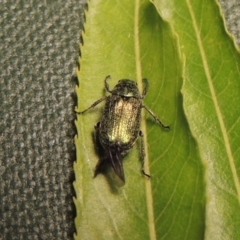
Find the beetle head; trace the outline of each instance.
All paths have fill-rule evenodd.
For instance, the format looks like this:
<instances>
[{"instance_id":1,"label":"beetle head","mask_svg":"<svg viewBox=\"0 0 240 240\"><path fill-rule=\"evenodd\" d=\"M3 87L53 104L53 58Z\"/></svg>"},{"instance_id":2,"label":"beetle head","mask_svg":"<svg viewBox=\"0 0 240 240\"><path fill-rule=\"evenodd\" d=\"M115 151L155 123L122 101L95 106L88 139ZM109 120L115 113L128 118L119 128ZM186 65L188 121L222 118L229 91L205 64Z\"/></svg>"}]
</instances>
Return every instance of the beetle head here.
<instances>
[{"instance_id":1,"label":"beetle head","mask_svg":"<svg viewBox=\"0 0 240 240\"><path fill-rule=\"evenodd\" d=\"M111 92L113 95L117 95L125 97L129 97L130 98L132 97L137 98L141 98L141 96L138 89L137 84L137 83L131 80L126 79L122 79L121 81L120 79L118 83Z\"/></svg>"}]
</instances>

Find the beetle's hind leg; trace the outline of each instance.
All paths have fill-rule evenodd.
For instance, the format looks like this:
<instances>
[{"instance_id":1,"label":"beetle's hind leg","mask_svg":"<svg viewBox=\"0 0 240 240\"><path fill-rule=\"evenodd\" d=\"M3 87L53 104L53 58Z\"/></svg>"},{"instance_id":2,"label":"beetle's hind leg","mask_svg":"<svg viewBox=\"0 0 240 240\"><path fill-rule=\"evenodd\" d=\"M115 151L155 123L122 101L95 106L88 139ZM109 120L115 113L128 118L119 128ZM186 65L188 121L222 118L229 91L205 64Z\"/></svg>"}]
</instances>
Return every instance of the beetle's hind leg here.
<instances>
[{"instance_id":1,"label":"beetle's hind leg","mask_svg":"<svg viewBox=\"0 0 240 240\"><path fill-rule=\"evenodd\" d=\"M99 159L99 160L95 168L94 173L94 177L93 175L94 179L99 173L104 173L106 169L107 165L108 167L107 161L103 158L104 159Z\"/></svg>"},{"instance_id":2,"label":"beetle's hind leg","mask_svg":"<svg viewBox=\"0 0 240 240\"><path fill-rule=\"evenodd\" d=\"M151 177L150 175L146 173L144 169L145 157L145 152L144 141L143 136L144 136L142 132L143 131L139 131L139 135L141 138L141 144L140 157L142 164L142 174L149 178Z\"/></svg>"},{"instance_id":3,"label":"beetle's hind leg","mask_svg":"<svg viewBox=\"0 0 240 240\"><path fill-rule=\"evenodd\" d=\"M99 159L95 167L94 174L94 178L100 173L104 173L106 170L108 166L107 159L106 159L104 150L100 142L99 138L99 134L100 122L98 122L95 126L95 132L94 136L95 148L96 151L98 156L99 156Z\"/></svg>"}]
</instances>

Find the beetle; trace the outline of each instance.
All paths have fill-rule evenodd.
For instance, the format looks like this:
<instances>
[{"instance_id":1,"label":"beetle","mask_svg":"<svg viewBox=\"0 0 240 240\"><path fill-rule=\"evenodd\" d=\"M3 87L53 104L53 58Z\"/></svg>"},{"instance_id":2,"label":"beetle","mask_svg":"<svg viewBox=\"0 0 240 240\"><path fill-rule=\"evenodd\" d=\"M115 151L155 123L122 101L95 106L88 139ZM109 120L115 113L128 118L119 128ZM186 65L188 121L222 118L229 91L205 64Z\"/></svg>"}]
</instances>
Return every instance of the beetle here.
<instances>
[{"instance_id":1,"label":"beetle","mask_svg":"<svg viewBox=\"0 0 240 240\"><path fill-rule=\"evenodd\" d=\"M96 131L96 135L105 152L104 158L99 160L96 166L94 176L95 178L105 165L110 165L118 177L125 183L125 179L122 160L123 158L135 144L139 135L141 138L141 148L140 157L142 161L142 174L150 178L150 175L144 171L144 161L145 153L143 141L143 134L140 129L141 113L141 109L144 108L164 129L170 129L170 126L165 126L153 112L141 102L147 93L148 89L148 82L146 78L142 80L145 86L141 95L136 82L128 79L123 79L119 80L116 86L111 90L110 90L108 82L110 75L105 77L105 88L111 95L102 98L93 103L92 105L83 111L75 113L83 114L105 100L106 102L101 121L95 126Z\"/></svg>"}]
</instances>

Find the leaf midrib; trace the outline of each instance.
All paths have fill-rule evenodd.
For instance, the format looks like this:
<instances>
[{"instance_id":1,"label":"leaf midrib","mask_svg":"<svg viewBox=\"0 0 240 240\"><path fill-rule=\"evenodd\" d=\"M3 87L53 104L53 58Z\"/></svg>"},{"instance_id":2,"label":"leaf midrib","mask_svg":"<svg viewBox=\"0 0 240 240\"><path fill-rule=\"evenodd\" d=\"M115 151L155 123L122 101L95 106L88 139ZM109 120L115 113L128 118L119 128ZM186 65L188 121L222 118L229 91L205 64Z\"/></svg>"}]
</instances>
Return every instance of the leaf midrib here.
<instances>
[{"instance_id":1,"label":"leaf midrib","mask_svg":"<svg viewBox=\"0 0 240 240\"><path fill-rule=\"evenodd\" d=\"M136 75L138 84L140 91L141 93L143 88L142 85L142 79L141 58L140 48L139 29L139 18L140 2L139 0L135 0L134 22L134 41L135 51L136 71ZM157 240L156 233L154 217L153 202L151 180L147 179L145 180L146 194L146 199L148 215L148 223L150 239L153 240ZM149 164L149 159L148 150L149 149L145 148L145 152L144 165L146 172L150 173ZM146 121L142 120L141 123L142 132L144 133L143 140L145 147L147 142L146 125Z\"/></svg>"}]
</instances>

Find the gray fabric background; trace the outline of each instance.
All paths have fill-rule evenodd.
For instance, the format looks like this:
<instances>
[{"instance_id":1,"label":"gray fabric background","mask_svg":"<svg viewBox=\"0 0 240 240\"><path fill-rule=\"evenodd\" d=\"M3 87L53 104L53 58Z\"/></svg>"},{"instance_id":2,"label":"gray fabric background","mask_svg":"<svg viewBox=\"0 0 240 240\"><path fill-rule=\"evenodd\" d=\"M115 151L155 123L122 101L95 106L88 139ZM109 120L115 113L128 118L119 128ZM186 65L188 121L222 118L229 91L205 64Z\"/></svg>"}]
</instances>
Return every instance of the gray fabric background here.
<instances>
[{"instance_id":1,"label":"gray fabric background","mask_svg":"<svg viewBox=\"0 0 240 240\"><path fill-rule=\"evenodd\" d=\"M75 149L73 139L75 132L74 122L75 116L73 111L75 103L74 96L74 87L76 83L73 77L79 53L80 30L83 22L83 1L71 0L33 0L29 1L21 0L8 0L4 2L0 1L0 148L0 238L5 240L62 239L73 239L75 210L72 199L74 194L72 183L74 179L73 169L73 163L75 159Z\"/></svg>"},{"instance_id":2,"label":"gray fabric background","mask_svg":"<svg viewBox=\"0 0 240 240\"><path fill-rule=\"evenodd\" d=\"M75 151L73 139L76 132L73 121L75 117L73 110L76 103L74 92L76 81L74 75L78 54L79 33L83 22L83 5L86 0L33 0L29 1L19 0L0 0L0 203L0 240L57 239L73 239L75 210L72 200L74 193L72 185L74 178L72 167L75 159ZM240 45L240 0L221 0L228 23L229 30L234 33Z\"/></svg>"}]
</instances>

